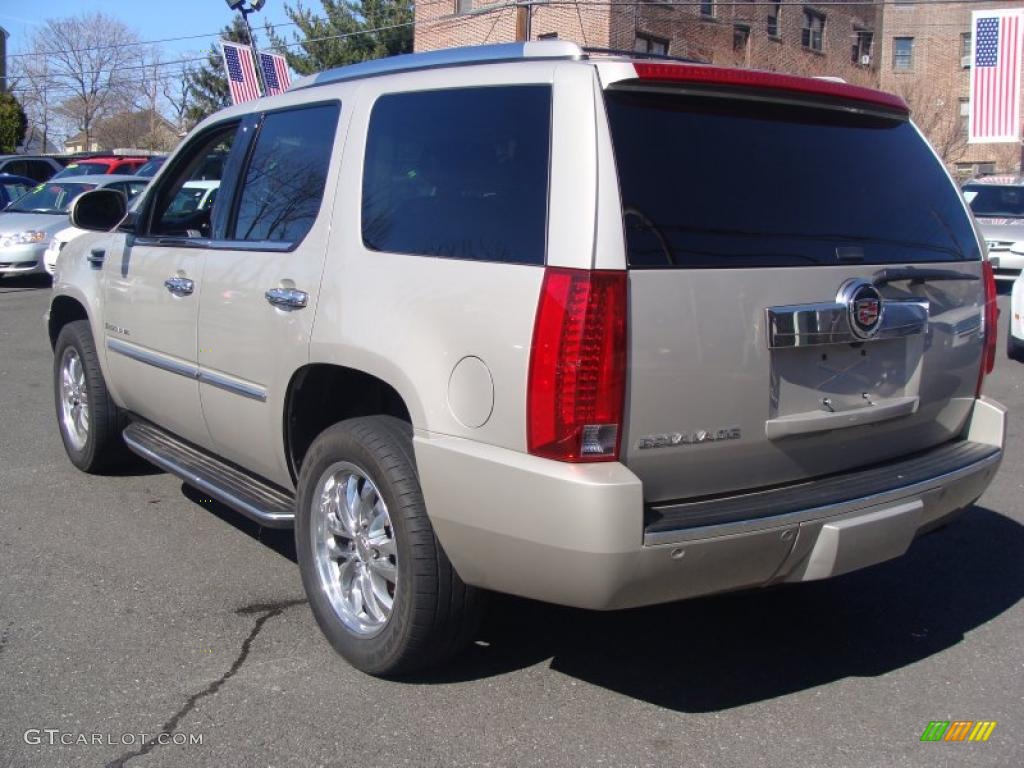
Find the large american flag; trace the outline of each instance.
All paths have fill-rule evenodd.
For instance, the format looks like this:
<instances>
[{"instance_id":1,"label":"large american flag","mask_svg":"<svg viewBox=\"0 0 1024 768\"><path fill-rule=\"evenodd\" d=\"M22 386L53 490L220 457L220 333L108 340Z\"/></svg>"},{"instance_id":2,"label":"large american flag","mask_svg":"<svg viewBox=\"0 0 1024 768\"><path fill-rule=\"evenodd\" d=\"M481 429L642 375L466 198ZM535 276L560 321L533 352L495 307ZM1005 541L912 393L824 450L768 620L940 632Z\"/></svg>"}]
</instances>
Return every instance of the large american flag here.
<instances>
[{"instance_id":1,"label":"large american flag","mask_svg":"<svg viewBox=\"0 0 1024 768\"><path fill-rule=\"evenodd\" d=\"M1024 38L1024 14L1019 10L972 11L973 56L970 91L969 142L1016 142L1020 135L1020 94L1022 63L1022 42Z\"/></svg>"},{"instance_id":2,"label":"large american flag","mask_svg":"<svg viewBox=\"0 0 1024 768\"><path fill-rule=\"evenodd\" d=\"M266 89L267 95L276 95L286 91L290 84L290 76L285 57L281 55L261 52L257 55L259 56L263 78Z\"/></svg>"},{"instance_id":3,"label":"large american flag","mask_svg":"<svg viewBox=\"0 0 1024 768\"><path fill-rule=\"evenodd\" d=\"M257 99L261 95L251 49L249 47L221 40L224 61L233 105Z\"/></svg>"}]
</instances>

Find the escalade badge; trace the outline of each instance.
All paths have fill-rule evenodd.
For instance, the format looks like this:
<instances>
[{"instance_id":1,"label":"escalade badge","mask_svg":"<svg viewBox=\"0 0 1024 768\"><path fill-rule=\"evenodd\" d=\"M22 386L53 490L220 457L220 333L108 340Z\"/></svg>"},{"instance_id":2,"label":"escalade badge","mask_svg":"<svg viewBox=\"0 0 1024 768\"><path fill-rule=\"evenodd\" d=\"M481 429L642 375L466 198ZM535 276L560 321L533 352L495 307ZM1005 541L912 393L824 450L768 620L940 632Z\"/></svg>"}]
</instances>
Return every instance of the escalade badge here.
<instances>
[{"instance_id":1,"label":"escalade badge","mask_svg":"<svg viewBox=\"0 0 1024 768\"><path fill-rule=\"evenodd\" d=\"M876 335L880 327L884 310L884 304L880 293L872 283L864 280L855 280L847 283L840 289L839 301L846 304L849 315L849 323L854 335L862 339L869 339Z\"/></svg>"},{"instance_id":2,"label":"escalade badge","mask_svg":"<svg viewBox=\"0 0 1024 768\"><path fill-rule=\"evenodd\" d=\"M677 446L682 445L692 445L727 440L740 439L741 431L739 427L731 427L712 430L698 430L690 432L678 432L658 434L641 437L637 443L637 449L646 449Z\"/></svg>"}]
</instances>

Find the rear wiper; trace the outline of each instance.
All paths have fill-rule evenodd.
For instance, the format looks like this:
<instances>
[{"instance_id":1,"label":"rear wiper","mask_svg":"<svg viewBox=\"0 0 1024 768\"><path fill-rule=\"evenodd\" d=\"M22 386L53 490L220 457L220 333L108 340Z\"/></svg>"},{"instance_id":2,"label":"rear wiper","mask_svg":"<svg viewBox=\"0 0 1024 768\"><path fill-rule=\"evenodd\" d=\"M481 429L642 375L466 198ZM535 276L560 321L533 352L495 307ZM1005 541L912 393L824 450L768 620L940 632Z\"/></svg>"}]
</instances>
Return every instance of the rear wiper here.
<instances>
[{"instance_id":1,"label":"rear wiper","mask_svg":"<svg viewBox=\"0 0 1024 768\"><path fill-rule=\"evenodd\" d=\"M893 282L908 281L919 284L928 281L975 281L979 279L977 276L950 269L930 268L915 268L905 267L903 268L890 268L882 269L874 275L873 281L876 286Z\"/></svg>"}]
</instances>

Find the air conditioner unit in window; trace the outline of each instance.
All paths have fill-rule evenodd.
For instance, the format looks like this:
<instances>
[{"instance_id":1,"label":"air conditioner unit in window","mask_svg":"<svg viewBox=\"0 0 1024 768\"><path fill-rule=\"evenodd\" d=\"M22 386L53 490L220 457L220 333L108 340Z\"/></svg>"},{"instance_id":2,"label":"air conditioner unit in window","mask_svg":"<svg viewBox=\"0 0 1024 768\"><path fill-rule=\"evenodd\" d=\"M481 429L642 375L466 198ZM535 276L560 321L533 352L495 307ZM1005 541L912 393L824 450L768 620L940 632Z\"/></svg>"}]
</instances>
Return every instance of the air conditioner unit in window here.
<instances>
[{"instance_id":1,"label":"air conditioner unit in window","mask_svg":"<svg viewBox=\"0 0 1024 768\"><path fill-rule=\"evenodd\" d=\"M961 68L971 68L972 59L971 55L965 55L961 57Z\"/></svg>"},{"instance_id":2,"label":"air conditioner unit in window","mask_svg":"<svg viewBox=\"0 0 1024 768\"><path fill-rule=\"evenodd\" d=\"M860 57L860 64L863 66L868 66L871 62L871 58L870 54L865 54Z\"/></svg>"}]
</instances>

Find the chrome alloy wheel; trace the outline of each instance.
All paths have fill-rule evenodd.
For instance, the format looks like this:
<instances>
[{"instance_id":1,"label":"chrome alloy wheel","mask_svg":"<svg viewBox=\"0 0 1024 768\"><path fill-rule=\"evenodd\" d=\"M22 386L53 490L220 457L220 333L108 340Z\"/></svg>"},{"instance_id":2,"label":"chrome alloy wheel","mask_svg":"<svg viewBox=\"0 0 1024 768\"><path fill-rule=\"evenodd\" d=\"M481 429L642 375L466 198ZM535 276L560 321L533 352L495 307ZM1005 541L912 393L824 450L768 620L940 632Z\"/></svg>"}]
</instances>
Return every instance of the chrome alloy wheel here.
<instances>
[{"instance_id":1,"label":"chrome alloy wheel","mask_svg":"<svg viewBox=\"0 0 1024 768\"><path fill-rule=\"evenodd\" d=\"M63 354L60 367L60 390L61 420L64 432L75 451L81 451L87 442L89 427L89 415L88 394L84 369L80 356L74 347L67 347Z\"/></svg>"},{"instance_id":2,"label":"chrome alloy wheel","mask_svg":"<svg viewBox=\"0 0 1024 768\"><path fill-rule=\"evenodd\" d=\"M316 508L312 510L310 531L317 573L323 590L336 614L350 631L364 637L372 637L384 628L392 612L397 586L398 567L395 534L386 504L379 490L363 470L349 462L336 462L327 468L321 476L313 497Z\"/></svg>"}]
</instances>

